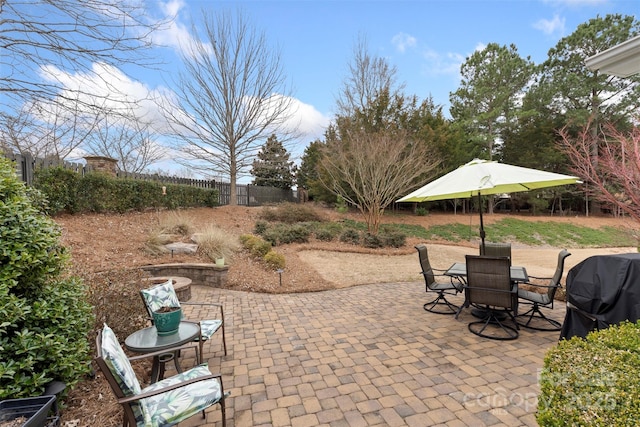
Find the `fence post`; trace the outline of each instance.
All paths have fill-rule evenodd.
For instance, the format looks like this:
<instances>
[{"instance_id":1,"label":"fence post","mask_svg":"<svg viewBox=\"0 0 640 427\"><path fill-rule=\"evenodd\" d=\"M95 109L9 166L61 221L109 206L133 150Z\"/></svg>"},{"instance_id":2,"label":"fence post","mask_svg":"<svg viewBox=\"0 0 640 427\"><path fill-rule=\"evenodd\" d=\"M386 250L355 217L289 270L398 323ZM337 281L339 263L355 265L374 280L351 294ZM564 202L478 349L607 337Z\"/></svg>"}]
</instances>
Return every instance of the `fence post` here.
<instances>
[{"instance_id":1,"label":"fence post","mask_svg":"<svg viewBox=\"0 0 640 427\"><path fill-rule=\"evenodd\" d=\"M22 180L29 186L33 185L34 173L34 161L32 155L29 153L24 153L20 156L21 158Z\"/></svg>"}]
</instances>

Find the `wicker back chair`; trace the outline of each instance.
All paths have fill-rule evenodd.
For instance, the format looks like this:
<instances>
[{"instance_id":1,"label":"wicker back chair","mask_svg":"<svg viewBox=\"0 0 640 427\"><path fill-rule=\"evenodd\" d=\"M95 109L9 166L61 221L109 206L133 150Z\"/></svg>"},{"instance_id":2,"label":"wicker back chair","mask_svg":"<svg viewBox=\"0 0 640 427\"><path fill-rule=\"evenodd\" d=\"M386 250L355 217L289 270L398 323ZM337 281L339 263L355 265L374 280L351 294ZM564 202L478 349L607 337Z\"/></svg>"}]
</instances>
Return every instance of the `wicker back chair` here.
<instances>
[{"instance_id":1,"label":"wicker back chair","mask_svg":"<svg viewBox=\"0 0 640 427\"><path fill-rule=\"evenodd\" d=\"M458 306L453 304L446 299L446 295L454 295L463 290L462 285L458 279L443 274L445 270L435 269L431 266L426 245L422 244L415 245L418 254L423 276L425 280L426 290L427 293L436 292L437 296L432 300L424 304L423 308L428 311L439 314L455 314L458 310Z\"/></svg>"},{"instance_id":2,"label":"wicker back chair","mask_svg":"<svg viewBox=\"0 0 640 427\"><path fill-rule=\"evenodd\" d=\"M472 322L467 326L471 332L477 335L492 339L509 340L518 338L518 326L515 320L518 304L517 287L512 284L510 273L510 259L506 257L494 257L466 255L467 283L465 287L467 303L481 309L482 317L479 321ZM509 318L514 326L505 323Z\"/></svg>"},{"instance_id":3,"label":"wicker back chair","mask_svg":"<svg viewBox=\"0 0 640 427\"><path fill-rule=\"evenodd\" d=\"M483 247L482 242L479 247L479 251L480 255L494 257L507 257L511 259L511 243L505 243L485 242Z\"/></svg>"},{"instance_id":4,"label":"wicker back chair","mask_svg":"<svg viewBox=\"0 0 640 427\"><path fill-rule=\"evenodd\" d=\"M548 318L540 309L542 307L553 309L553 305L556 292L562 286L561 282L563 275L565 259L571 255L566 249L559 251L556 269L554 274L551 278L530 276L530 279L548 280L547 285L538 284L527 282L525 287L518 288L518 297L522 299L522 304L532 305L529 310L517 316L518 325L532 329L544 331L559 331L562 327L561 323L553 319Z\"/></svg>"}]
</instances>

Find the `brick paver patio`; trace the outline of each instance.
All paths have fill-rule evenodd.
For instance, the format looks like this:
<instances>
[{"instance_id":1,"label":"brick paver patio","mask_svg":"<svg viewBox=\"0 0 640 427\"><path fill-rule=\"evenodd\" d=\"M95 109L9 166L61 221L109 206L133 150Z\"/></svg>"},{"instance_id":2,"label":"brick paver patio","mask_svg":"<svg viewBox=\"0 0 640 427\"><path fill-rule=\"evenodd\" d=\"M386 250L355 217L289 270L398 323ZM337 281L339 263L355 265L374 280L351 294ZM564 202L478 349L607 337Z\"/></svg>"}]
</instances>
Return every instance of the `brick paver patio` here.
<instances>
[{"instance_id":1,"label":"brick paver patio","mask_svg":"<svg viewBox=\"0 0 640 427\"><path fill-rule=\"evenodd\" d=\"M225 308L228 356L223 357L219 337L204 346L211 372L222 372L225 390L232 392L227 401L227 427L263 426L288 426L301 427L324 426L537 426L535 414L539 389L537 378L546 351L557 342L560 333L533 331L521 328L519 339L512 341L498 341L481 338L469 332L466 325L473 319L467 308L458 318L426 312L421 306L427 301L423 282L409 283L377 284L313 293L276 295L239 292L194 286L192 300L222 302ZM186 427L201 425L209 427L222 425L219 406L207 410L206 420L196 416L180 425ZM558 304L550 316L560 321L564 318L564 304ZM206 312L193 312L189 317L206 317ZM463 296L452 298L453 303L462 303Z\"/></svg>"}]
</instances>

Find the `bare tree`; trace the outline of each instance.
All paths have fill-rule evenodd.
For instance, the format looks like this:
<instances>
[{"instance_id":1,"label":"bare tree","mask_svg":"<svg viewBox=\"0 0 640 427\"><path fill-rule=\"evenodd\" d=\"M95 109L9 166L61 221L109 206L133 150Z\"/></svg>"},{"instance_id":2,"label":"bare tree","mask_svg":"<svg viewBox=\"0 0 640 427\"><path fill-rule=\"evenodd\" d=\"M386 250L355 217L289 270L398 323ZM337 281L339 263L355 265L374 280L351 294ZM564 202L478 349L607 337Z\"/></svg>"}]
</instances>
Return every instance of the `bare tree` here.
<instances>
[{"instance_id":1,"label":"bare tree","mask_svg":"<svg viewBox=\"0 0 640 427\"><path fill-rule=\"evenodd\" d=\"M167 22L150 21L144 9L144 3L116 0L0 0L0 68L2 72L0 76L0 114L19 109L26 101L31 102L41 99L59 103L64 106L70 101L74 102L79 100L93 106L94 96L84 97L87 89L61 90L64 86L63 73L92 73L92 66L98 63L119 68L129 63L139 66L150 65L154 62L146 53L146 48L152 46L151 33L162 27Z\"/></svg>"},{"instance_id":2,"label":"bare tree","mask_svg":"<svg viewBox=\"0 0 640 427\"><path fill-rule=\"evenodd\" d=\"M343 83L341 92L336 101L339 116L353 116L359 112L365 112L383 92L387 91L391 97L397 96L403 87L396 82L397 69L389 64L384 58L374 57L369 54L367 42L365 36L360 36L353 50L353 60L349 64L349 71Z\"/></svg>"},{"instance_id":3,"label":"bare tree","mask_svg":"<svg viewBox=\"0 0 640 427\"><path fill-rule=\"evenodd\" d=\"M640 129L636 125L629 133L624 133L618 130L611 124L605 125L602 134L598 140L599 156L595 159L593 155L594 137L590 122L577 137L572 137L568 129L564 128L560 131L561 139L560 143L563 150L568 156L573 166L571 171L591 185L592 192L598 200L610 203L628 214L640 224L640 159Z\"/></svg>"},{"instance_id":4,"label":"bare tree","mask_svg":"<svg viewBox=\"0 0 640 427\"><path fill-rule=\"evenodd\" d=\"M326 188L357 207L363 215L370 233L376 234L379 230L380 220L385 208L432 173L440 161L434 158L431 137L424 136L436 134L433 129L428 128L434 117L432 104L428 102L418 107L415 97L407 99L395 83L395 68L388 66L386 59L371 57L367 52L365 43L361 41L356 47L353 61L350 65L350 73L345 81L338 104L341 113L336 120L336 125L329 128L325 135L326 141L321 154L319 179Z\"/></svg>"},{"instance_id":5,"label":"bare tree","mask_svg":"<svg viewBox=\"0 0 640 427\"><path fill-rule=\"evenodd\" d=\"M0 135L4 149L11 152L28 153L35 157L62 160L77 152L97 126L100 120L95 114L86 114L81 103L69 101L64 106L55 102L49 103L43 102L27 103L18 111L13 114L6 113L0 116Z\"/></svg>"},{"instance_id":6,"label":"bare tree","mask_svg":"<svg viewBox=\"0 0 640 427\"><path fill-rule=\"evenodd\" d=\"M322 167L330 179L320 173L320 178L330 190L358 208L364 217L370 233L377 234L384 209L403 195L407 188L408 183L412 183L435 168L438 163L432 156L427 144L413 141L406 132L396 132L392 133L380 132L374 133L363 131L357 131L349 135L349 144L338 142L327 142L321 162Z\"/></svg>"},{"instance_id":7,"label":"bare tree","mask_svg":"<svg viewBox=\"0 0 640 427\"><path fill-rule=\"evenodd\" d=\"M166 153L166 148L156 142L152 128L151 123L141 118L135 118L135 112L123 116L106 114L97 129L91 135L84 147L90 154L110 157L117 160L119 169L125 172L138 173L146 171L149 167L163 158Z\"/></svg>"},{"instance_id":8,"label":"bare tree","mask_svg":"<svg viewBox=\"0 0 640 427\"><path fill-rule=\"evenodd\" d=\"M230 204L237 205L236 182L240 176L247 173L257 152L270 134L277 134L280 141L285 141L290 134L285 125L292 115L292 100L286 85L279 53L270 49L263 33L259 33L245 21L240 13L234 18L231 13L209 14L203 11L204 39L195 42L183 59L185 69L180 75L177 85L177 98L173 104L165 108L174 134L192 167L210 173L220 173L229 177L231 187Z\"/></svg>"}]
</instances>

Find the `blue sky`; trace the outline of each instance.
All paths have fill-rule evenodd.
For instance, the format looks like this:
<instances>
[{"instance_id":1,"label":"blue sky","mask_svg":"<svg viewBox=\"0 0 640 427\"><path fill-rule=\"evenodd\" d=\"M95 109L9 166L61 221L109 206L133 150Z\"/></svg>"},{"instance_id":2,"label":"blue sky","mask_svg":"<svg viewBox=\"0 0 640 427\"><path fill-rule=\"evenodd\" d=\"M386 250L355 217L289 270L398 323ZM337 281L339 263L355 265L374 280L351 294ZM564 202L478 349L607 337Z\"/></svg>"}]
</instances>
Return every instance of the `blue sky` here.
<instances>
[{"instance_id":1,"label":"blue sky","mask_svg":"<svg viewBox=\"0 0 640 427\"><path fill-rule=\"evenodd\" d=\"M492 41L502 45L515 44L522 57L530 56L535 63L545 61L548 52L561 38L574 32L578 25L598 16L614 13L637 16L640 6L637 0L425 0L374 1L364 0L212 1L177 0L162 3L163 9L177 12L177 17L170 40L182 40L192 21L199 19L202 10L240 10L258 30L264 31L270 44L280 49L285 72L294 89L293 96L304 106L299 111L306 116L308 142L322 135L322 130L333 115L336 96L347 73L347 67L353 56L353 48L359 36L366 37L370 52L385 58L398 70L398 80L406 84L405 93L417 95L421 100L431 95L436 104L445 106L444 111L448 116L449 94L458 88L460 66L466 57ZM162 84L160 76L148 75L140 80L151 87ZM169 63L177 61L171 49L162 49Z\"/></svg>"},{"instance_id":2,"label":"blue sky","mask_svg":"<svg viewBox=\"0 0 640 427\"><path fill-rule=\"evenodd\" d=\"M561 38L574 32L578 25L598 16L614 13L637 16L640 6L638 0L386 0L292 0L284 1L256 0L216 1L194 0L145 0L149 19L176 16L171 26L155 36L155 40L163 44L152 52L164 63L156 69L129 68L126 75L117 75L117 70L98 70L103 79L92 79L70 73L67 80L70 87L85 84L100 85L107 73L128 98L145 98L149 93L161 97L171 92L170 81L175 78L181 55L180 48L190 41L191 22L198 23L204 9L208 11L241 11L254 28L265 33L268 43L280 50L286 75L292 86L298 115L296 120L302 123L303 136L291 150L293 156L299 158L310 141L322 137L324 129L333 117L336 97L347 74L347 67L353 56L353 49L360 36L366 37L370 53L386 58L389 64L396 67L399 82L405 83L405 93L423 99L432 96L436 105L443 105L448 116L449 93L458 89L460 66L468 55L492 42L502 45L515 44L521 56L530 56L535 63L545 61L548 52ZM149 102L142 102L146 116L160 118L158 111ZM114 99L125 96L113 94Z\"/></svg>"}]
</instances>

